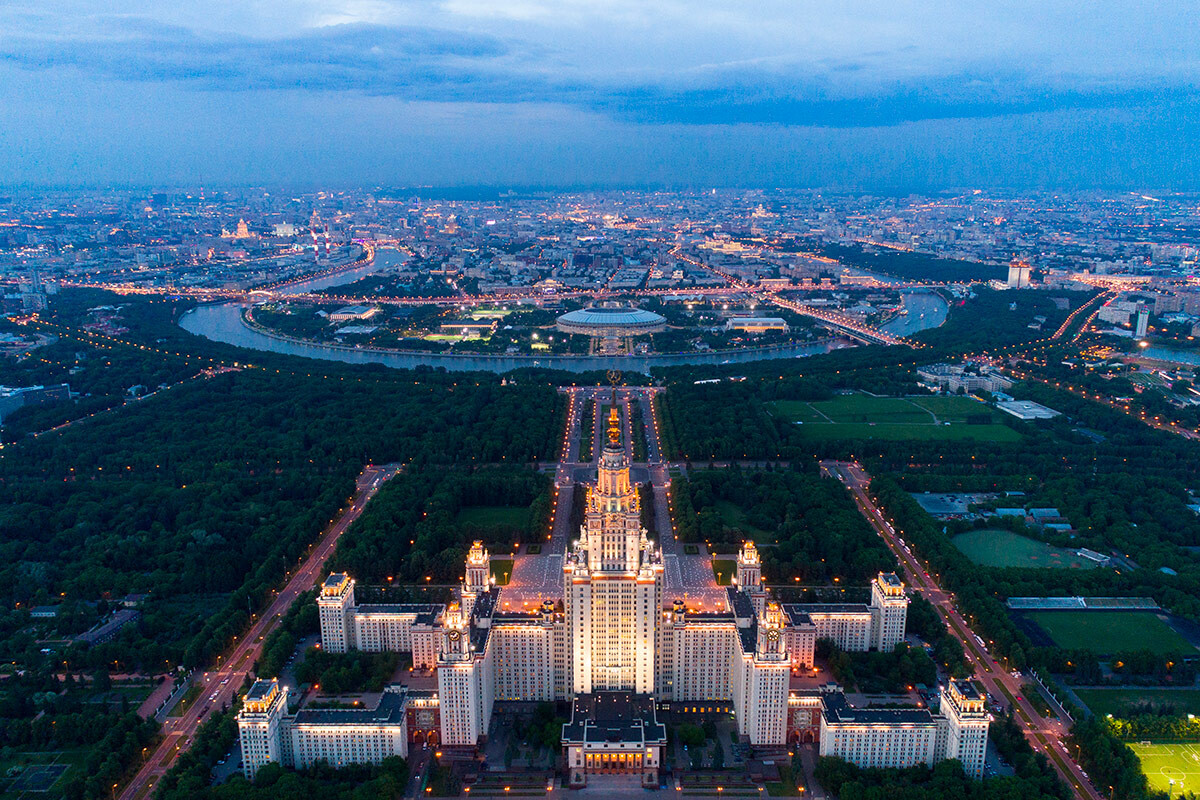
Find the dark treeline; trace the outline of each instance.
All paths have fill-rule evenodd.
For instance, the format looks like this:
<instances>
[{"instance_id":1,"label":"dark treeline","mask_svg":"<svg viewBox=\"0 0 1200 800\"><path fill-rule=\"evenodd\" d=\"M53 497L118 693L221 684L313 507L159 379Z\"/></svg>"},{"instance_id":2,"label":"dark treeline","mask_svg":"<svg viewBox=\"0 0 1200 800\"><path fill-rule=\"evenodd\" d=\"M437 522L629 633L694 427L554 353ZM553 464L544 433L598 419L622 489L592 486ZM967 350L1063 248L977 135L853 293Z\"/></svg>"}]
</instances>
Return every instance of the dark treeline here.
<instances>
[{"instance_id":1,"label":"dark treeline","mask_svg":"<svg viewBox=\"0 0 1200 800\"><path fill-rule=\"evenodd\" d=\"M962 643L951 633L933 605L921 595L913 593L910 597L910 604L907 616L907 630L919 637L932 648L932 658L950 674L955 677L968 677L971 673L971 669L965 661Z\"/></svg>"},{"instance_id":2,"label":"dark treeline","mask_svg":"<svg viewBox=\"0 0 1200 800\"><path fill-rule=\"evenodd\" d=\"M1091 650L1066 650L1054 647L1044 647L1038 649L1038 660L1052 672L1065 678L1068 682L1084 685L1166 685L1193 686L1197 673L1197 662L1189 659L1193 653L1170 654L1145 650L1127 650L1099 654L1108 656L1108 674L1101 669L1099 655Z\"/></svg>"},{"instance_id":3,"label":"dark treeline","mask_svg":"<svg viewBox=\"0 0 1200 800\"><path fill-rule=\"evenodd\" d=\"M306 650L303 662L297 665L295 673L298 683L319 686L322 694L335 694L367 692L381 692L402 662L402 654L395 651L374 653L355 651L347 653L330 653L318 647L311 647Z\"/></svg>"},{"instance_id":4,"label":"dark treeline","mask_svg":"<svg viewBox=\"0 0 1200 800\"><path fill-rule=\"evenodd\" d=\"M1166 800L1168 794L1151 789L1136 754L1114 734L1105 721L1094 718L1086 718L1077 722L1071 730L1070 742L1077 746L1080 766L1089 773L1094 786L1112 786L1111 795L1115 800Z\"/></svg>"},{"instance_id":5,"label":"dark treeline","mask_svg":"<svg viewBox=\"0 0 1200 800\"><path fill-rule=\"evenodd\" d=\"M1141 708L1134 709L1135 713L1125 718L1106 719L1102 721L1113 735L1124 741L1149 741L1162 742L1166 741L1189 742L1200 742L1200 723L1194 717L1190 719L1181 714L1177 708L1168 701L1156 709L1159 713L1145 713L1151 703L1144 704Z\"/></svg>"},{"instance_id":6,"label":"dark treeline","mask_svg":"<svg viewBox=\"0 0 1200 800\"><path fill-rule=\"evenodd\" d=\"M462 577L465 553L473 539L482 539L495 553L509 553L514 542L540 542L547 536L549 519L553 507L552 482L546 475L516 468L487 468L472 472L413 468L385 485L364 513L342 537L331 568L346 571L362 583L415 582L430 578L433 583L457 583ZM459 510L472 506L513 506L531 509L526 526L465 524L458 519Z\"/></svg>"},{"instance_id":7,"label":"dark treeline","mask_svg":"<svg viewBox=\"0 0 1200 800\"><path fill-rule=\"evenodd\" d=\"M867 248L860 244L812 243L822 255L836 259L846 265L882 274L913 281L948 282L958 282L974 280L1003 280L1007 274L1007 267L966 260L943 258L918 252L885 248Z\"/></svg>"},{"instance_id":8,"label":"dark treeline","mask_svg":"<svg viewBox=\"0 0 1200 800\"><path fill-rule=\"evenodd\" d=\"M110 721L102 738L98 739L89 750L81 770L71 771L63 789L65 800L99 800L110 796L112 786L128 776L143 748L152 744L157 734L157 725L151 720L143 720L135 713L130 712Z\"/></svg>"},{"instance_id":9,"label":"dark treeline","mask_svg":"<svg viewBox=\"0 0 1200 800\"><path fill-rule=\"evenodd\" d=\"M744 470L735 468L693 471L687 479L675 478L671 485L679 538L686 542L708 541L715 549L733 552L745 540L754 539L759 546L766 579L780 583L798 578L801 583L830 583L835 577L844 584L863 584L880 572L895 569L895 559L859 513L847 491L836 480L793 470L765 471ZM745 527L726 524L717 504L729 503L744 514Z\"/></svg>"},{"instance_id":10,"label":"dark treeline","mask_svg":"<svg viewBox=\"0 0 1200 800\"><path fill-rule=\"evenodd\" d=\"M11 637L24 625L24 606L56 598L90 600L137 591L151 594L143 625L145 657L138 648L102 652L103 660L151 669L161 661L199 663L237 632L247 616L351 495L355 476L365 463L413 460L414 465L538 460L554 436L553 393L547 388L502 387L496 382L465 385L365 381L357 384L247 371L196 383L58 435L5 450L0 466L0 557L8 611L0 617L0 628ZM155 605L179 595L230 593L225 613L180 619L174 605L170 619L161 619ZM32 637L9 639L8 652L37 653ZM88 664L88 654L78 654L74 662Z\"/></svg>"},{"instance_id":11,"label":"dark treeline","mask_svg":"<svg viewBox=\"0 0 1200 800\"><path fill-rule=\"evenodd\" d=\"M942 326L917 333L912 338L936 351L944 352L993 352L1005 346L1047 338L1061 326L1073 309L1083 305L1094 297L1094 293L1064 291L1060 293L999 291L976 285L972 289L974 297L964 300L952 299L950 313ZM1055 297L1067 301L1068 307L1060 309L1054 301Z\"/></svg>"},{"instance_id":12,"label":"dark treeline","mask_svg":"<svg viewBox=\"0 0 1200 800\"><path fill-rule=\"evenodd\" d=\"M816 655L827 663L836 680L848 689L854 689L866 693L905 693L917 684L923 684L927 687L936 686L938 677L937 668L924 649L901 642L890 652L868 652L852 653L841 650L831 639L819 639L816 648Z\"/></svg>"},{"instance_id":13,"label":"dark treeline","mask_svg":"<svg viewBox=\"0 0 1200 800\"><path fill-rule=\"evenodd\" d=\"M0 649L28 675L47 680L55 672L139 671L154 673L206 662L246 626L280 580L351 496L355 477L366 463L408 462L413 470L534 463L555 457L566 403L548 378L529 375L503 383L497 375L395 370L254 353L191 336L174 323L190 303L70 290L59 295L46 315L60 341L5 372L5 384L68 382L91 398L29 414L14 436L122 401L129 386L183 383L146 400L130 402L37 440L22 438L0 454L0 572L5 584L0 613ZM86 774L110 777L112 756L127 766L125 739L99 747L106 733L120 729L102 703L89 702L91 688L70 688L47 705L46 689L8 679L0 695L0 731L31 748L59 746L40 732L45 725L56 737L76 739L101 759ZM141 618L109 642L90 649L60 644L43 654L40 638L70 638L109 613L126 593L146 594ZM130 329L115 341L80 333L89 306L122 305L118 323ZM30 620L28 607L56 603L64 613L51 621ZM206 367L236 366L238 371L190 380ZM537 498L525 492L521 504L531 506Z\"/></svg>"}]
</instances>

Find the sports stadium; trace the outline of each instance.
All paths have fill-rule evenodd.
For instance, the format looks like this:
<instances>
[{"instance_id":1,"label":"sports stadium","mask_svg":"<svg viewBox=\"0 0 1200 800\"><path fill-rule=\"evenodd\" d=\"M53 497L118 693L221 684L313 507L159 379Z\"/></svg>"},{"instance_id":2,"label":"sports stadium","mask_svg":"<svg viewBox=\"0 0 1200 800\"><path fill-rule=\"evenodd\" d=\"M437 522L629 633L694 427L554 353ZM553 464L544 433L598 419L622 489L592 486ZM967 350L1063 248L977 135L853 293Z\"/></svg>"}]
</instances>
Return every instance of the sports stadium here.
<instances>
[{"instance_id":1,"label":"sports stadium","mask_svg":"<svg viewBox=\"0 0 1200 800\"><path fill-rule=\"evenodd\" d=\"M622 338L653 333L664 330L666 326L666 318L656 313L628 306L593 306L569 312L558 317L556 323L557 329L563 333L579 334L602 338Z\"/></svg>"}]
</instances>

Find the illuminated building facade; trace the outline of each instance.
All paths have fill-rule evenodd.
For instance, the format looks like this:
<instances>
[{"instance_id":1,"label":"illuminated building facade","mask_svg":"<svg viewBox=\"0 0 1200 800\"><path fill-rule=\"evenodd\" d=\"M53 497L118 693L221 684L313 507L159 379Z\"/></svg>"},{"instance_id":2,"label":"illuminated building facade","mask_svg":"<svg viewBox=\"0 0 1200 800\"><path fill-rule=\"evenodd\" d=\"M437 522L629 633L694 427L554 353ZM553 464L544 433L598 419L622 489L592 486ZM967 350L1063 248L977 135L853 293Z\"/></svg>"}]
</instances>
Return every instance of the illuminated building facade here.
<instances>
[{"instance_id":1,"label":"illuminated building facade","mask_svg":"<svg viewBox=\"0 0 1200 800\"><path fill-rule=\"evenodd\" d=\"M985 695L972 681L952 681L940 691L940 706L937 714L922 708L879 709L851 707L840 690L822 694L819 741L819 755L839 757L864 768L903 768L920 764L931 765L947 758L959 759L969 777L982 778L990 717L985 706Z\"/></svg>"},{"instance_id":2,"label":"illuminated building facade","mask_svg":"<svg viewBox=\"0 0 1200 800\"><path fill-rule=\"evenodd\" d=\"M596 485L588 493L582 536L564 562L565 615L573 659L572 696L597 691L630 691L644 695L655 694L656 656L661 621L663 564L661 551L652 545L640 523L640 510L636 488L630 482L630 465L621 438L615 403L610 420L608 441L601 455Z\"/></svg>"},{"instance_id":3,"label":"illuminated building facade","mask_svg":"<svg viewBox=\"0 0 1200 800\"><path fill-rule=\"evenodd\" d=\"M317 599L323 649L333 653L343 653L353 650L372 652L411 652L414 668L431 669L437 662L440 621L446 607L439 604L355 604L355 581L344 573L332 573L322 584Z\"/></svg>"},{"instance_id":4,"label":"illuminated building facade","mask_svg":"<svg viewBox=\"0 0 1200 800\"><path fill-rule=\"evenodd\" d=\"M810 668L813 664L815 644L818 639L829 639L845 652L864 652L869 650L890 651L905 638L907 611L909 601L904 584L895 573L880 573L871 583L871 600L869 604L829 603L787 604L784 608L788 621L785 634L788 638L788 647L793 665L800 668Z\"/></svg>"},{"instance_id":5,"label":"illuminated building facade","mask_svg":"<svg viewBox=\"0 0 1200 800\"><path fill-rule=\"evenodd\" d=\"M644 785L656 785L665 735L654 714L666 706L684 713L733 712L742 739L758 747L783 747L796 733L797 718L804 715L815 739L817 701L788 697L792 669L811 666L816 638L829 637L845 650L891 649L903 639L908 601L903 583L893 574L880 574L872 583L870 604L779 605L763 587L760 556L753 543L745 543L738 556L736 577L725 593L724 610L689 610L682 598L664 597L664 557L640 523L640 503L614 402L594 484L588 487L580 536L562 557L562 597L543 600L541 607L510 612L490 574L490 555L479 541L470 547L457 603L449 605L356 604L353 578L335 572L323 582L317 599L323 647L331 652L396 650L414 653L414 665L435 670L438 690L425 696L396 691L409 713L397 708L381 726L397 725L393 733L372 732L374 745L356 749L333 731L340 719L286 714L286 701L273 705L275 723L265 710L242 712L255 745L254 763L308 764L321 753L372 760L401 748L398 739L475 749L487 735L495 702L572 701L572 722L564 727L563 746L572 786L586 785L588 774L618 771L639 774ZM839 731L833 714L829 740L838 753L869 745ZM903 747L925 757L934 743L918 738ZM420 704L421 723L415 723L414 704Z\"/></svg>"},{"instance_id":6,"label":"illuminated building facade","mask_svg":"<svg viewBox=\"0 0 1200 800\"><path fill-rule=\"evenodd\" d=\"M275 762L298 769L304 769L322 760L335 767L361 763L380 763L389 756L407 757L409 736L408 714L410 698L404 687L392 686L385 690L375 708L288 710L288 690L273 679L255 681L246 696L237 720L242 743L243 773L250 781L265 764Z\"/></svg>"}]
</instances>

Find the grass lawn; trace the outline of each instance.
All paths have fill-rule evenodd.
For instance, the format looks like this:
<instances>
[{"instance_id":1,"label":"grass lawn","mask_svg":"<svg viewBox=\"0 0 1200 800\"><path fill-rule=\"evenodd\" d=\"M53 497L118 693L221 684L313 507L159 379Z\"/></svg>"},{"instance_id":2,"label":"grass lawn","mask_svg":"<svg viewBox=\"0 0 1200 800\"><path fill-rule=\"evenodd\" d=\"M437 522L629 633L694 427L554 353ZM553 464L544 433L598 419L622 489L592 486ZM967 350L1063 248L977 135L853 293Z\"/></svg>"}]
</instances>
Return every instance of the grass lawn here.
<instances>
[{"instance_id":1,"label":"grass lawn","mask_svg":"<svg viewBox=\"0 0 1200 800\"><path fill-rule=\"evenodd\" d=\"M775 538L773 534L750 524L746 520L746 516L743 510L731 501L723 500L717 500L714 505L721 517L723 522L729 527L739 529L747 533L752 538L766 542L767 541L774 542Z\"/></svg>"},{"instance_id":2,"label":"grass lawn","mask_svg":"<svg viewBox=\"0 0 1200 800\"><path fill-rule=\"evenodd\" d=\"M1161 743L1145 745L1131 742L1130 747L1140 760L1143 773L1148 777L1151 788L1177 796L1186 791L1195 792L1200 786L1200 744Z\"/></svg>"},{"instance_id":3,"label":"grass lawn","mask_svg":"<svg viewBox=\"0 0 1200 800\"><path fill-rule=\"evenodd\" d=\"M829 422L826 418L821 416L808 402L789 400L781 400L771 403L779 415L789 421L806 423Z\"/></svg>"},{"instance_id":4,"label":"grass lawn","mask_svg":"<svg viewBox=\"0 0 1200 800\"><path fill-rule=\"evenodd\" d=\"M810 404L818 413L836 423L854 423L858 422L931 424L933 420L932 415L925 409L918 407L905 398L885 397L873 397L861 394L838 396L832 400L814 402Z\"/></svg>"},{"instance_id":5,"label":"grass lawn","mask_svg":"<svg viewBox=\"0 0 1200 800\"><path fill-rule=\"evenodd\" d=\"M1196 649L1152 612L1092 611L1041 611L1027 614L1058 646L1067 649L1085 649L1104 655L1133 650L1148 650L1158 653L1195 653Z\"/></svg>"},{"instance_id":6,"label":"grass lawn","mask_svg":"<svg viewBox=\"0 0 1200 800\"><path fill-rule=\"evenodd\" d=\"M805 437L820 440L857 439L958 441L967 440L1006 442L1021 439L1018 432L1002 424L966 425L967 416L986 414L995 422L1000 419L998 413L979 401L966 397L919 396L906 398L882 397L854 394L823 401L777 401L772 404L777 414L788 421L801 424L800 429Z\"/></svg>"},{"instance_id":7,"label":"grass lawn","mask_svg":"<svg viewBox=\"0 0 1200 800\"><path fill-rule=\"evenodd\" d=\"M469 506L460 509L456 518L460 524L482 526L503 526L521 529L527 528L529 521L529 507L483 506Z\"/></svg>"},{"instance_id":8,"label":"grass lawn","mask_svg":"<svg viewBox=\"0 0 1200 800\"><path fill-rule=\"evenodd\" d=\"M1178 715L1193 714L1200 715L1200 689L1164 688L1081 688L1074 691L1094 714L1101 717L1111 714L1119 718L1127 717L1140 704L1145 703L1160 707L1168 704L1174 707Z\"/></svg>"},{"instance_id":9,"label":"grass lawn","mask_svg":"<svg viewBox=\"0 0 1200 800\"><path fill-rule=\"evenodd\" d=\"M490 574L495 580L496 585L501 586L507 585L511 576L514 562L510 559L500 559L492 558L490 561Z\"/></svg>"},{"instance_id":10,"label":"grass lawn","mask_svg":"<svg viewBox=\"0 0 1200 800\"><path fill-rule=\"evenodd\" d=\"M979 400L964 396L930 396L926 397L910 397L909 401L931 412L943 421L965 421L967 417L980 414L987 414L994 420L1002 419L1002 413Z\"/></svg>"},{"instance_id":11,"label":"grass lawn","mask_svg":"<svg viewBox=\"0 0 1200 800\"><path fill-rule=\"evenodd\" d=\"M1029 567L1052 568L1090 569L1098 565L1094 562L1075 555L1074 551L1049 545L1003 529L983 529L963 533L953 537L952 544L977 564L993 567Z\"/></svg>"},{"instance_id":12,"label":"grass lawn","mask_svg":"<svg viewBox=\"0 0 1200 800\"><path fill-rule=\"evenodd\" d=\"M730 585L732 579L736 574L737 565L735 560L729 559L712 559L712 565L713 571L719 585L726 586Z\"/></svg>"},{"instance_id":13,"label":"grass lawn","mask_svg":"<svg viewBox=\"0 0 1200 800\"><path fill-rule=\"evenodd\" d=\"M1004 425L975 425L957 424L945 425L923 424L882 424L858 423L854 424L820 424L804 425L799 428L805 438L824 441L854 439L876 439L888 441L964 441L971 440L985 442L1017 442L1022 437L1018 432Z\"/></svg>"}]
</instances>

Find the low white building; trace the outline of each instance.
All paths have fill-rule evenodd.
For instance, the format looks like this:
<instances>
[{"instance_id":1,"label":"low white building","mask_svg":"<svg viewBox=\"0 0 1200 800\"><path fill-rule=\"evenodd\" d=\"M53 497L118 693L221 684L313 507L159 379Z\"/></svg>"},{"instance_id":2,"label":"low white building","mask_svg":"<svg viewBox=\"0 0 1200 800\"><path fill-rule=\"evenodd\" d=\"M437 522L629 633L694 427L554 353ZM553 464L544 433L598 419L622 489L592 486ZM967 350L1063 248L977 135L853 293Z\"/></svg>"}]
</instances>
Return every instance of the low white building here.
<instances>
[{"instance_id":1,"label":"low white building","mask_svg":"<svg viewBox=\"0 0 1200 800\"><path fill-rule=\"evenodd\" d=\"M978 779L983 777L987 740L991 717L986 710L984 694L972 681L952 681L941 690L939 713L919 708L885 709L851 707L841 692L831 692L823 695L819 739L819 755L838 757L864 768L903 768L922 764L930 766L945 759L958 759L969 777Z\"/></svg>"},{"instance_id":2,"label":"low white building","mask_svg":"<svg viewBox=\"0 0 1200 800\"><path fill-rule=\"evenodd\" d=\"M738 330L750 333L762 333L771 331L788 332L790 327L784 319L775 317L744 317L740 318L730 318L725 322L725 331L734 331Z\"/></svg>"},{"instance_id":3,"label":"low white building","mask_svg":"<svg viewBox=\"0 0 1200 800\"><path fill-rule=\"evenodd\" d=\"M909 601L904 584L895 573L881 573L871 583L871 604L830 603L788 604L783 607L788 618L784 633L788 638L788 648L794 667L807 668L813 665L815 644L818 639L829 639L845 652L890 651L906 636L906 620Z\"/></svg>"},{"instance_id":4,"label":"low white building","mask_svg":"<svg viewBox=\"0 0 1200 800\"><path fill-rule=\"evenodd\" d=\"M390 686L385 689L377 706L369 709L302 709L293 713L288 710L288 690L274 679L255 681L247 694L237 718L242 746L243 773L250 781L266 763L276 763L302 770L322 760L334 767L365 763L379 764L389 756L406 757L408 752L408 726L405 720L410 697L404 687Z\"/></svg>"}]
</instances>

